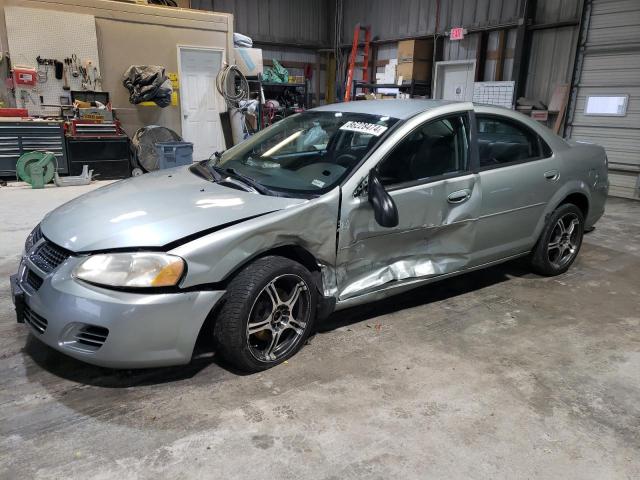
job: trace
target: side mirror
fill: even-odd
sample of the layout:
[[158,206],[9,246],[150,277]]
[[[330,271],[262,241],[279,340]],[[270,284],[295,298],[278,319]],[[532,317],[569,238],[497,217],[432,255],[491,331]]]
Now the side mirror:
[[378,178],[374,169],[369,172],[368,181],[368,200],[372,205],[376,222],[383,227],[389,228],[396,227],[399,222],[399,218],[396,205],[392,198],[387,192]]

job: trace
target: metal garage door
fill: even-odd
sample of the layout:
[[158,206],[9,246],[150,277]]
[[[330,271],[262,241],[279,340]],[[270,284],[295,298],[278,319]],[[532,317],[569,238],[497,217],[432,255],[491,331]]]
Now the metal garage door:
[[[574,77],[574,94],[569,111],[567,132],[572,139],[598,143],[606,148],[609,161],[610,195],[640,199],[640,0],[587,0],[584,12],[581,44],[576,63],[576,71]],[[622,103],[627,102],[625,113]]]

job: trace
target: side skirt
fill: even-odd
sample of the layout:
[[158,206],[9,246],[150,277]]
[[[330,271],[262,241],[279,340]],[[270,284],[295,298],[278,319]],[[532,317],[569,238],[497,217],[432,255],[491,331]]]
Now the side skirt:
[[529,251],[521,253],[483,264],[474,267],[432,277],[426,278],[414,279],[390,283],[377,290],[343,300],[337,300],[335,307],[335,311],[363,304],[382,299],[431,283],[485,268],[510,261],[527,255],[531,252]]

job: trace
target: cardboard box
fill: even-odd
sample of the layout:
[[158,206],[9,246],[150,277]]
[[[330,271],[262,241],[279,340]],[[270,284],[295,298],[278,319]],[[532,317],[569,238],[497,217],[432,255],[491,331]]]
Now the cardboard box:
[[407,62],[413,62],[417,60],[427,60],[432,61],[433,57],[433,39],[413,39],[411,40],[403,40],[398,42],[397,58],[399,64]]
[[413,62],[407,62],[399,63],[396,68],[396,72],[397,78],[403,77],[403,82],[409,82],[413,80],[422,81],[431,81],[432,61],[415,61]]
[[259,74],[263,73],[263,65],[262,50],[257,48],[234,48],[235,63],[241,72],[246,76],[256,76]]
[[244,115],[245,120],[248,126],[253,130],[257,130],[257,116],[254,114],[246,112]]
[[396,74],[397,59],[389,59],[388,64],[384,66],[384,72],[376,72],[376,83],[381,84],[395,84]]

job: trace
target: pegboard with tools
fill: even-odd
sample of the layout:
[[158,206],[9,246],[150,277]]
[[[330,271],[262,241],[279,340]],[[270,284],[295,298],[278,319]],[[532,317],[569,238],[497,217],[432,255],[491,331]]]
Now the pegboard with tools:
[[[61,109],[54,105],[62,105],[70,101],[70,90],[102,90],[95,21],[95,17],[90,15],[41,9],[7,6],[5,12],[9,52],[14,72],[14,88],[17,107],[26,108],[30,115],[58,115]],[[31,85],[16,82],[15,70],[35,70],[35,84]]]

